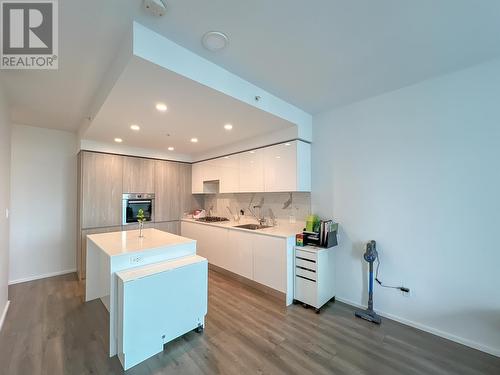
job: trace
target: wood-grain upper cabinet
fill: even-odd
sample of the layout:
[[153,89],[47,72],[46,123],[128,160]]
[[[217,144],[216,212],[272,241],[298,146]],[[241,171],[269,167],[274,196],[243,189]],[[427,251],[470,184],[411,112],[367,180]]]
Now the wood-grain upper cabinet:
[[81,205],[80,209],[82,229],[104,227],[117,226],[121,225],[122,183],[123,157],[115,155],[87,152],[83,152],[81,158]]
[[191,192],[192,182],[192,164],[180,163],[179,166],[179,173],[180,195],[180,211],[181,219],[184,213],[189,212],[193,209],[193,196]]
[[155,193],[155,184],[154,180],[155,164],[155,160],[131,157],[124,157],[123,166],[123,193]]
[[157,222],[179,220],[181,215],[180,188],[180,167],[179,163],[166,161],[155,161],[155,221]]

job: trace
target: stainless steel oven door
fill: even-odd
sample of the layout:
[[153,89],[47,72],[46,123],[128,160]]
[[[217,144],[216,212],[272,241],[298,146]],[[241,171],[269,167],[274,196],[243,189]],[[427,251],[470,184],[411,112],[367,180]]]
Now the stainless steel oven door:
[[154,194],[124,194],[122,202],[122,225],[125,225],[137,223],[137,216],[140,209],[143,210],[146,222],[154,222]]

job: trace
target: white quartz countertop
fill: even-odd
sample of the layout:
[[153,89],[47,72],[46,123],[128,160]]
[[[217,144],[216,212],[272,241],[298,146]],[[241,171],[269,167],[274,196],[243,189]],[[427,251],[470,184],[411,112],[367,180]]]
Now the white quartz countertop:
[[96,244],[99,248],[110,256],[115,256],[152,250],[157,249],[182,245],[197,242],[194,240],[190,239],[162,231],[155,229],[149,228],[143,230],[143,238],[139,238],[139,230],[122,231],[116,232],[88,235],[87,238]]
[[235,225],[250,224],[256,224],[256,220],[241,220],[239,223],[234,221],[218,222],[201,222],[194,219],[185,218],[181,221],[196,223],[196,224],[213,226],[253,233],[259,235],[266,235],[275,237],[284,238],[294,237],[298,233],[302,233],[304,227],[304,223],[300,222],[294,223],[278,223],[278,225],[273,227],[263,229],[253,230],[241,228],[236,228]]

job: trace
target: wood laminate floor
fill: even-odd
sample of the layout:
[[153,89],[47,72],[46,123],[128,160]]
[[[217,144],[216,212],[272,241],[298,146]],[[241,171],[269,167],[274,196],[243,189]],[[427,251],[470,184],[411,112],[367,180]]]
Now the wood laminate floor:
[[[129,370],[127,374],[369,374],[454,374],[500,374],[500,359],[386,319],[380,327],[353,317],[353,308],[339,302],[331,303],[318,315],[297,305],[285,308],[274,299],[211,270],[209,277],[209,310],[204,334],[192,332],[168,344],[163,352]],[[108,323],[107,312],[99,300],[83,304],[83,287],[76,279],[76,275],[66,275],[15,285],[9,288],[11,305],[0,335],[0,373],[28,375],[47,374],[123,374],[118,358],[107,357],[107,341]]]

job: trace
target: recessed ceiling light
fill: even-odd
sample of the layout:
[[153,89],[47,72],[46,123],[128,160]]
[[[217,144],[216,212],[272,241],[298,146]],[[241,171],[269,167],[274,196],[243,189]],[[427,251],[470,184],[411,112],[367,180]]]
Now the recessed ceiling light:
[[224,128],[226,130],[231,130],[233,128],[232,124],[228,124],[230,123],[226,124],[225,123]]
[[124,141],[120,138],[114,138],[114,141],[117,143],[121,143]]
[[280,156],[276,156],[277,159],[280,159]]
[[288,143],[285,143],[285,146],[290,146],[292,144]]
[[170,146],[168,148],[169,151],[174,151],[174,147]]
[[131,130],[138,131],[140,130],[140,126],[135,124],[132,124],[130,127]]
[[226,159],[227,159],[231,158],[228,156],[223,157]]
[[202,39],[202,43],[205,48],[213,52],[222,50],[228,45],[229,41],[227,35],[221,32],[217,31],[210,31],[205,34]]
[[167,111],[167,107],[166,104],[162,103],[157,103],[156,105],[156,109],[161,112],[165,112]]
[[249,153],[254,154],[256,152],[252,150],[253,151],[249,151]]
[[198,139],[196,138],[191,138],[190,142],[191,141],[193,143],[197,143],[198,141]]

